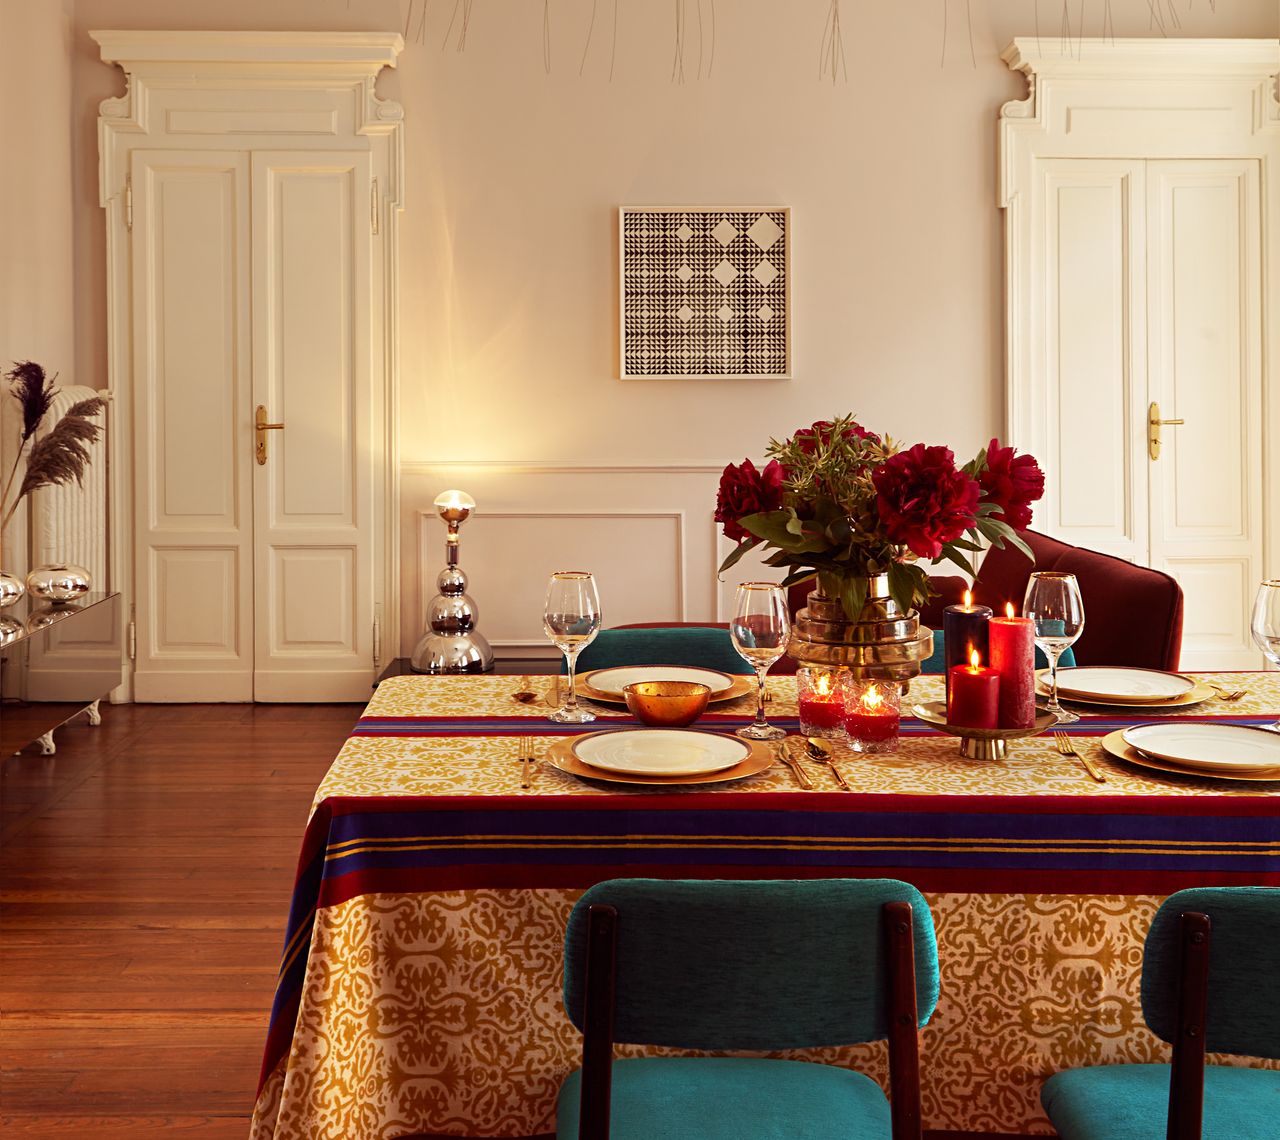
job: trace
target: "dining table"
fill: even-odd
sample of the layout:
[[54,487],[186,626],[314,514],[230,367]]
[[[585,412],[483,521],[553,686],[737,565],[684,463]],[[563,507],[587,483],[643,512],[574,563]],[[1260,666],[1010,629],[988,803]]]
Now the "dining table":
[[[838,743],[833,757],[851,790],[841,789],[828,765],[804,761],[812,790],[801,788],[792,769],[775,762],[740,780],[676,785],[629,784],[568,774],[553,759],[579,734],[639,726],[623,705],[597,704],[595,724],[569,726],[548,722],[551,680],[491,675],[405,676],[383,681],[316,791],[304,832],[251,1129],[252,1140],[391,1140],[409,1136],[532,1137],[554,1133],[557,1087],[580,1062],[581,1038],[566,1016],[561,995],[563,931],[573,903],[591,884],[614,877],[733,878],[894,877],[922,890],[936,926],[942,979],[937,1011],[921,1032],[923,1115],[926,1129],[1051,1135],[1037,1096],[1052,1072],[1085,1065],[1168,1060],[1168,1048],[1144,1026],[1139,996],[1143,938],[1160,901],[1180,888],[1209,885],[1280,885],[1280,780],[1219,778],[1131,764],[1102,748],[1101,739],[1127,726],[1171,720],[1266,727],[1280,708],[1280,673],[1196,674],[1206,699],[1183,707],[1076,706],[1082,718],[1060,729],[1106,781],[1099,782],[1048,733],[1011,742],[1003,759],[966,759],[956,741],[910,713],[915,704],[942,698],[941,676],[911,681],[897,752],[858,754]],[[883,1042],[773,1054],[858,1068],[885,1083],[888,1063]],[[694,728],[725,734],[750,722],[753,694],[711,705]],[[791,734],[798,731],[795,677],[770,677],[768,717]],[[801,947],[788,961],[763,960],[736,984],[745,1004],[780,972],[808,968]],[[619,1044],[619,1057],[665,1051]],[[527,776],[519,756],[531,744],[536,760]],[[1220,1063],[1275,1065],[1252,1059],[1216,1058]]]

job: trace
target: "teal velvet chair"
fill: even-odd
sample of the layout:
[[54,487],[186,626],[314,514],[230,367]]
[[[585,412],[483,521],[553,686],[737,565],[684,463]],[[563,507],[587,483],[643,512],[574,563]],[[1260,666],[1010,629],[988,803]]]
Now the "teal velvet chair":
[[[584,1032],[583,1065],[560,1088],[557,1140],[833,1140],[920,1140],[918,1030],[936,1007],[939,983],[935,932],[926,902],[915,888],[897,880],[681,881],[626,879],[600,883],[585,894],[571,913],[566,934],[564,997],[570,1020]],[[855,1071],[811,1062],[739,1057],[665,1057],[613,1060],[614,1042],[649,1044],[696,1050],[779,1050],[853,1043],[889,1038],[891,1102],[873,1079]]]
[[[933,630],[933,647],[931,655],[921,665],[921,674],[943,674],[945,665],[944,636],[942,630]],[[1059,666],[1062,668],[1075,667],[1076,661],[1072,648],[1068,646],[1059,658]],[[1036,646],[1035,653],[1035,669],[1047,669],[1049,663],[1043,652]]]
[[735,674],[748,674],[753,670],[733,647],[727,628],[708,626],[666,626],[603,629],[579,655],[576,670],[580,676],[590,671],[615,666],[653,664],[694,666]]
[[1172,1064],[1125,1064],[1067,1070],[1051,1077],[1042,1089],[1041,1101],[1061,1140],[1276,1140],[1280,1135],[1280,1072],[1205,1064],[1205,1051],[1280,1059],[1280,889],[1259,887],[1194,888],[1173,894],[1156,913],[1144,947],[1141,999],[1144,1018],[1153,1031],[1173,1046]]

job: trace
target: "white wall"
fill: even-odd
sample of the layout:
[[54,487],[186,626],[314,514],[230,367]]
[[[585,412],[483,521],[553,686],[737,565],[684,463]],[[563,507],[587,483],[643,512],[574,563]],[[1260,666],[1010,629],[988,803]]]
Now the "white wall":
[[[441,488],[458,484],[478,498],[481,510],[464,531],[463,555],[488,633],[497,643],[537,639],[542,573],[554,563],[607,567],[607,619],[714,618],[723,589],[714,582],[715,538],[710,520],[718,468],[762,452],[768,437],[846,410],[906,441],[948,442],[964,458],[1002,429],[1001,218],[995,203],[995,125],[1001,103],[1024,92],[997,57],[1012,36],[1035,34],[1034,5],[1018,0],[973,4],[975,65],[970,62],[964,2],[949,0],[945,67],[941,3],[845,3],[843,15],[849,82],[820,81],[817,56],[829,0],[740,0],[719,4],[712,78],[695,80],[697,32],[689,27],[685,85],[672,84],[673,6],[623,0],[613,81],[608,81],[612,4],[601,4],[583,77],[578,74],[592,2],[557,0],[552,5],[552,74],[542,68],[542,5],[526,0],[478,0],[463,53],[443,45],[454,4],[428,3],[423,44],[413,40],[379,89],[406,108],[407,204],[402,227],[402,450],[404,482],[404,651],[411,647],[441,558],[439,524],[429,520],[422,540],[418,517]],[[793,209],[795,379],[788,381],[619,381],[615,210],[620,204],[783,204]],[[104,251],[96,184],[96,103],[122,89],[121,75],[97,61],[88,28],[404,29],[405,0],[225,0],[217,5],[169,0],[77,0],[75,78],[76,337],[80,355],[105,383]],[[1182,35],[1276,36],[1273,0],[1220,0],[1215,8],[1178,3]],[[1152,35],[1147,0],[1112,0],[1115,35]],[[1059,51],[1060,4],[1039,2],[1046,51]],[[1101,33],[1102,0],[1088,0],[1086,33]],[[426,544],[425,586],[419,582],[418,542]]]
[[[0,154],[0,371],[7,371],[15,360],[35,360],[66,383],[77,383],[73,287],[71,106],[72,102],[71,48],[73,29],[71,0],[51,0],[33,5],[29,0],[0,0]],[[1,483],[11,467],[16,404],[7,396],[7,385],[0,384]],[[19,515],[6,533],[0,567],[12,573],[26,568]]]

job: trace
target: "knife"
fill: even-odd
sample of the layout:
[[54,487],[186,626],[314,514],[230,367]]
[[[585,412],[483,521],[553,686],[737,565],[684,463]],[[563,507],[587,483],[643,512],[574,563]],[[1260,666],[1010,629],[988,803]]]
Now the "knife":
[[775,747],[778,758],[790,768],[798,783],[803,789],[812,790],[813,786],[812,780],[800,765],[798,761],[789,751],[786,746],[788,741],[784,740],[776,743]]

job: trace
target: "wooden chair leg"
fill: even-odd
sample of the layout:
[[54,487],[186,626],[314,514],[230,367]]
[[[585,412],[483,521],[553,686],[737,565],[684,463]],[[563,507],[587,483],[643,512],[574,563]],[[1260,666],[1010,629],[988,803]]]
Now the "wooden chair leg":
[[912,908],[907,902],[890,902],[883,906],[883,924],[887,964],[889,1031],[890,1097],[893,1140],[922,1140],[918,1030]]
[[1177,1028],[1173,1043],[1167,1131],[1167,1140],[1201,1140],[1205,1065],[1207,996],[1211,923],[1207,915],[1188,911],[1180,916],[1180,969]]
[[598,904],[590,906],[588,911],[584,1006],[583,1017],[584,1033],[580,1107],[579,1140],[609,1140],[616,973],[617,909],[611,906]]

